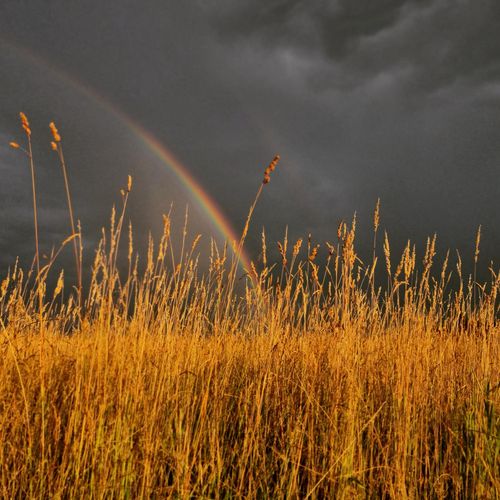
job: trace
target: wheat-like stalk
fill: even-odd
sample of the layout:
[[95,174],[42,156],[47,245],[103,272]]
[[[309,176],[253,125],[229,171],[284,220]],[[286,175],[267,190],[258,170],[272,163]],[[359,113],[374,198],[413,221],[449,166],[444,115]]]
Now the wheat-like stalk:
[[82,243],[81,234],[77,233],[76,231],[72,200],[70,191],[66,164],[64,156],[61,137],[54,122],[50,122],[49,127],[52,134],[53,140],[51,144],[52,149],[57,152],[63,176],[68,210],[71,230],[73,235],[78,235],[80,245],[78,245],[76,238],[72,240],[77,277],[77,285],[78,303],[81,307],[82,301],[82,279],[81,256],[79,252],[79,246],[81,249]]

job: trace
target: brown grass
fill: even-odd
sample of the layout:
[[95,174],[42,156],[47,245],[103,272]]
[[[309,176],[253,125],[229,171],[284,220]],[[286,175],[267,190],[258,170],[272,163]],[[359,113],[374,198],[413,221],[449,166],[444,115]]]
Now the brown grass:
[[[435,237],[429,239],[423,257],[409,243],[394,263],[387,234],[383,246],[388,286],[381,288],[376,281],[377,254],[365,265],[355,251],[356,222],[339,224],[337,243],[318,246],[310,235],[303,251],[301,240],[289,245],[287,237],[279,244],[279,262],[271,263],[268,254],[269,237],[262,235],[264,264],[252,263],[242,287],[234,286],[240,245],[233,255],[213,244],[208,272],[198,269],[197,238],[185,242],[181,256],[172,254],[169,216],[160,241],[150,243],[143,271],[139,271],[131,227],[128,232],[128,266],[120,271],[117,260],[131,179],[97,251],[82,304],[73,290],[66,291],[62,274],[53,293],[45,286],[50,267],[39,272],[39,289],[33,288],[20,268],[14,265],[0,285],[0,495],[7,498],[165,498],[269,497],[274,498],[497,498],[500,494],[500,378],[499,273],[492,268],[489,283],[477,283],[474,277],[464,277],[459,256],[454,270],[449,257],[435,270]],[[475,270],[479,256],[479,238],[471,260]],[[380,204],[376,206],[374,237],[380,222]],[[37,291],[41,289],[43,308],[37,308]],[[452,275],[459,284],[450,288]]]

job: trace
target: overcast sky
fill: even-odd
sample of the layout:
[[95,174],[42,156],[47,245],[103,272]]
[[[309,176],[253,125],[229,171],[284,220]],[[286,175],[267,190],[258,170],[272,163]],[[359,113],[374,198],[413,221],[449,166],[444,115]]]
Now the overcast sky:
[[39,177],[41,224],[45,251],[68,233],[61,177],[49,148],[48,121],[55,119],[62,133],[78,215],[82,220],[89,247],[93,245],[129,172],[135,177],[131,216],[140,236],[157,227],[172,201],[180,218],[189,203],[193,230],[215,231],[205,216],[175,178],[108,106],[115,108],[151,132],[183,162],[239,232],[267,164],[277,152],[282,159],[256,210],[248,253],[257,259],[260,228],[265,225],[271,242],[281,238],[287,224],[291,237],[312,235],[316,242],[334,241],[338,222],[358,213],[360,246],[366,250],[371,240],[372,210],[379,196],[382,204],[382,224],[398,249],[409,239],[419,242],[437,231],[439,249],[458,248],[472,260],[476,226],[483,224],[482,259],[500,261],[500,3],[496,0],[307,0],[131,1],[4,0],[0,5],[0,264],[4,269],[18,254],[27,260],[33,251],[29,169],[18,152],[7,149],[7,141],[21,139],[17,112],[24,111],[31,117]]

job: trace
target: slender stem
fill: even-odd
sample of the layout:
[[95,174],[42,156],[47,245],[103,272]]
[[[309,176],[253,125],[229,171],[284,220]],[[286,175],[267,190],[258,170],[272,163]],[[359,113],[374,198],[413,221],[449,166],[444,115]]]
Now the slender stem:
[[35,171],[32,150],[31,140],[29,135],[27,135],[28,141],[28,152],[27,152],[30,164],[32,184],[33,209],[34,219],[35,246],[36,259],[37,277],[38,282],[40,275],[39,243],[38,228],[38,222],[37,201],[36,194]]
[[44,353],[44,345],[45,335],[43,321],[43,296],[40,269],[39,241],[38,226],[38,218],[35,175],[35,171],[30,134],[27,131],[28,149],[28,156],[30,165],[32,184],[33,207],[35,240],[36,264],[37,274],[36,281],[37,285],[39,317],[40,341],[40,348],[39,352],[40,362],[40,382],[41,416],[42,424],[40,440],[41,446],[41,477],[44,477],[45,457],[45,406]]
[[263,189],[264,184],[261,183],[254,200],[249,210],[243,231],[239,242],[236,250],[236,254],[235,261],[232,271],[232,281],[230,289],[231,289],[234,282],[235,277],[240,261],[244,243],[248,232],[251,219],[257,203],[259,199]]
[[30,165],[32,184],[33,209],[34,221],[35,245],[35,254],[37,274],[36,278],[38,298],[40,330],[42,336],[41,351],[40,356],[43,357],[43,297],[41,280],[40,269],[39,241],[38,224],[38,212],[37,207],[36,186],[35,171],[30,134],[27,134],[28,144],[28,156]]
[[248,232],[250,221],[257,203],[262,191],[264,185],[265,184],[261,183],[253,203],[249,210],[244,228],[238,246],[237,252],[237,256],[238,262],[241,255],[241,252]]
[[255,208],[262,191],[264,184],[262,183],[259,188],[252,204],[249,210],[243,231],[237,246],[234,259],[229,272],[228,279],[228,286],[226,290],[226,299],[225,311],[226,315],[229,314],[230,308],[232,303],[231,299],[235,284],[237,271],[239,266],[244,243],[248,232],[251,219]]
[[[58,143],[58,152],[62,171],[64,180],[66,195],[72,233],[72,236],[76,234],[73,211],[66,166],[62,147],[62,143]],[[79,253],[76,238],[73,238],[73,247],[76,267],[78,287],[78,305],[81,306],[82,284],[82,276]],[[81,234],[79,234],[80,246],[81,248]]]

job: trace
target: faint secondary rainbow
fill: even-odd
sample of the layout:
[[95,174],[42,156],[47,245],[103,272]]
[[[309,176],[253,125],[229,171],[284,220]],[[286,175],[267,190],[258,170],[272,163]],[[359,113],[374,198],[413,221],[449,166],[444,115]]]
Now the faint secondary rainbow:
[[[60,79],[113,115],[129,129],[146,147],[150,151],[169,168],[191,196],[208,216],[224,240],[228,242],[231,249],[233,243],[237,245],[240,238],[237,234],[221,209],[215,201],[202,187],[189,171],[174,154],[151,133],[125,113],[116,107],[93,89],[88,87],[69,74],[42,58],[37,54],[33,54],[28,50],[0,37],[1,42],[6,45],[18,55],[27,60],[32,64],[49,70]],[[246,269],[250,269],[250,261],[243,248],[238,259]]]

